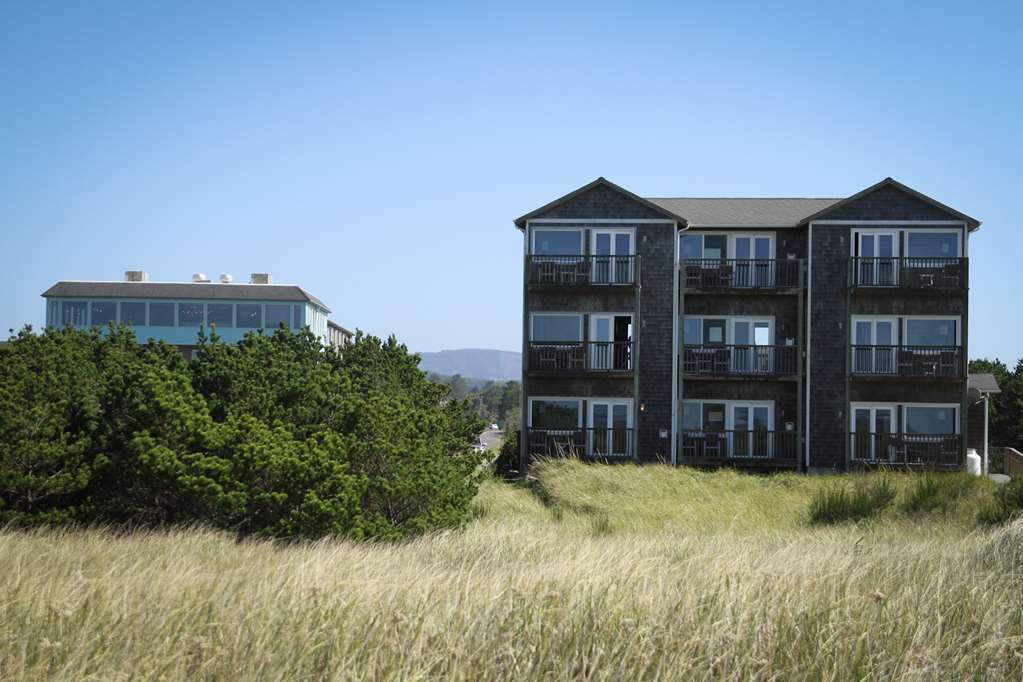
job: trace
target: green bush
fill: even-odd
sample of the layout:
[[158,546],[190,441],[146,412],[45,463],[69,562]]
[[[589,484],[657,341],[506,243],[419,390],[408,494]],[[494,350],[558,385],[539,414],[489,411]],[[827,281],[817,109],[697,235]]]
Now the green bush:
[[867,519],[876,515],[888,507],[896,497],[896,490],[886,478],[878,479],[863,479],[851,487],[844,485],[829,485],[815,493],[810,504],[810,523],[826,525]]
[[359,335],[343,354],[322,346],[309,332],[251,333],[241,343],[228,345],[200,333],[197,358],[188,364],[174,347],[156,343],[138,344],[130,329],[48,330],[38,336],[26,328],[0,351],[0,521],[24,524],[75,522],[156,526],[180,523],[201,523],[242,533],[287,537],[312,537],[339,534],[355,537],[396,538],[461,523],[469,517],[479,461],[470,444],[482,426],[466,403],[452,400],[447,388],[430,383],[402,344]]
[[981,478],[964,473],[944,473],[926,472],[915,477],[901,505],[904,512],[914,514],[951,511],[966,500],[977,496],[982,492],[985,482]]
[[978,521],[983,524],[990,525],[1004,524],[1023,516],[1023,477],[1015,477],[1005,484],[998,486],[989,502],[981,508],[978,514]]

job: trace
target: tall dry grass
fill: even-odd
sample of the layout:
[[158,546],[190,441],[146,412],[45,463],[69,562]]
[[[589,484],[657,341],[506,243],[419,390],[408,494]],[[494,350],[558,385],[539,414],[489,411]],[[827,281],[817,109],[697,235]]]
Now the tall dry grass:
[[540,466],[536,491],[497,482],[485,484],[479,499],[479,517],[466,528],[395,545],[327,541],[298,547],[236,541],[222,534],[197,529],[123,536],[101,531],[0,532],[0,678],[7,679],[705,679],[1019,678],[1023,669],[1023,525],[982,532],[957,515],[883,518],[866,525],[812,529],[806,519],[809,498],[826,480],[675,471],[662,467],[603,467],[567,462]]

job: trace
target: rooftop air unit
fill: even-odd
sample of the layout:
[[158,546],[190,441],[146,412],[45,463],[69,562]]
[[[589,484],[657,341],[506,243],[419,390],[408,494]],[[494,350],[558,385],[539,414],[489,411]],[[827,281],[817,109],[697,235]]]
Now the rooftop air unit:
[[210,283],[211,280],[207,278],[205,274],[201,273],[195,273],[192,277],[192,283]]
[[252,273],[250,279],[250,284],[270,284],[272,281],[271,273]]
[[124,282],[145,282],[149,280],[149,276],[146,271],[136,270],[129,270],[124,272]]
[[225,274],[220,275],[219,279],[222,284],[229,284],[233,282],[233,278],[231,274]]

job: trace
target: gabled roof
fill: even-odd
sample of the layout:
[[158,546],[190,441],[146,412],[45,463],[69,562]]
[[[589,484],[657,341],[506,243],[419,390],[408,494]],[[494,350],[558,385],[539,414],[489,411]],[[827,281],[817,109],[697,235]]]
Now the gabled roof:
[[800,225],[808,223],[832,211],[849,204],[885,186],[890,186],[955,217],[965,222],[971,232],[979,228],[981,222],[911,188],[896,181],[892,177],[888,177],[883,180],[855,194],[832,205],[824,208],[811,215],[805,217],[800,221]]
[[515,219],[514,224],[520,229],[524,229],[527,221],[539,216],[564,203],[578,196],[599,186],[604,186],[613,190],[665,217],[670,220],[679,222],[680,227],[686,226],[687,222],[684,217],[647,199],[640,197],[609,181],[602,177],[598,177],[597,179],[535,210]]
[[179,282],[130,282],[60,281],[44,292],[42,297],[97,298],[196,299],[209,300],[307,302],[331,312],[324,303],[297,285],[271,284],[234,284]]
[[691,228],[708,227],[794,227],[806,216],[834,205],[843,200],[836,198],[679,198],[650,198],[651,202],[675,213],[686,217]]

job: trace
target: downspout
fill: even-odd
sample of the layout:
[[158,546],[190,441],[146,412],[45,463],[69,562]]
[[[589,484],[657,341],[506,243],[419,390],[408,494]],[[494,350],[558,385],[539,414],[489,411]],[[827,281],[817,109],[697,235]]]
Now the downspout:
[[983,398],[984,404],[984,435],[983,462],[982,471],[985,476],[989,474],[989,451],[988,447],[989,441],[989,394],[984,394]]
[[810,426],[811,384],[811,360],[812,302],[812,228],[814,224],[811,220],[807,227],[808,236],[807,249],[806,312],[806,388],[804,421],[805,465],[805,470],[809,472],[810,464]]
[[680,233],[689,229],[688,221],[683,221],[683,227],[679,227],[678,221],[676,221],[673,249],[673,310],[672,381],[671,435],[670,439],[671,457],[672,466],[676,467],[678,463],[677,459],[678,433],[679,429],[678,416],[680,393],[678,365],[680,348],[678,339],[681,314],[679,303]]

